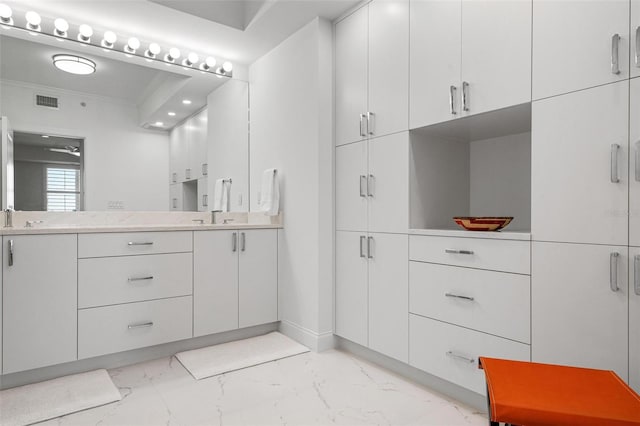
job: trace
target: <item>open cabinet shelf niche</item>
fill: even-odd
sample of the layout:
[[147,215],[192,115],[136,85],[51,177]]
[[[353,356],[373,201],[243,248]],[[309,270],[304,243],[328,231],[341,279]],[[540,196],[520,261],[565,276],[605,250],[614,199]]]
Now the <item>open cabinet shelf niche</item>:
[[410,165],[410,228],[415,229],[460,229],[453,220],[453,216],[514,216],[513,222],[504,229],[509,232],[530,232],[531,226],[531,104],[527,103],[505,109],[458,119],[410,131],[411,160]]

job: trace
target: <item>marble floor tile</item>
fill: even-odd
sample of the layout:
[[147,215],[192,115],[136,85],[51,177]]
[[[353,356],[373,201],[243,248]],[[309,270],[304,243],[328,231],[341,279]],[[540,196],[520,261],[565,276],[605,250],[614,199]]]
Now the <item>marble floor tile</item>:
[[485,415],[350,354],[335,349],[320,353],[308,353],[197,381],[182,366],[174,357],[165,358],[111,370],[110,375],[124,397],[121,401],[48,421],[41,424],[66,426],[79,425],[113,426],[172,425],[244,425],[248,426],[269,425],[417,425],[432,426],[487,425]]

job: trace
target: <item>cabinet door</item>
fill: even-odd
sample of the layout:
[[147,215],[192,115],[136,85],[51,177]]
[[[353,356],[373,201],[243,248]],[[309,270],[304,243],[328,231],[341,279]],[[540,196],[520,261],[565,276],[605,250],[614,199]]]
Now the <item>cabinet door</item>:
[[632,78],[640,76],[640,0],[631,0],[631,35],[630,33],[631,45],[630,72]]
[[188,125],[190,134],[189,143],[189,163],[188,167],[191,171],[191,179],[202,179],[205,175],[205,165],[207,162],[207,140],[208,114],[206,109],[192,117],[188,122]]
[[630,203],[629,234],[629,244],[635,246],[640,246],[640,120],[637,118],[640,117],[640,78],[635,78],[630,81],[630,149],[629,153],[630,163],[629,183],[630,187],[629,201]]
[[[452,114],[452,107],[449,102],[453,100],[453,110],[460,114],[460,106],[458,100],[461,70],[461,2],[457,0],[451,1],[429,0],[411,0],[410,8],[410,128],[417,128],[456,118],[457,114]],[[455,88],[455,95],[450,99],[450,86]]]
[[[533,0],[533,99],[539,99],[621,80],[629,77],[629,59],[626,53],[629,48],[629,0],[588,0],[572,1],[550,0]],[[612,70],[612,62],[615,54],[612,37],[617,33],[620,37],[617,57],[620,72],[616,75]]]
[[368,111],[374,113],[368,123],[368,132],[370,136],[380,136],[408,129],[409,63],[409,4],[408,0],[374,1],[369,4],[369,92]]
[[408,210],[409,204],[409,137],[408,132],[405,132],[370,140],[369,145],[368,206],[369,230],[373,232],[384,232],[407,233],[409,225],[409,214]]
[[3,374],[32,369],[77,360],[77,235],[48,235],[46,236],[5,236],[3,240],[5,247],[3,255],[3,357]]
[[[534,240],[623,245],[628,245],[628,178],[627,169],[628,139],[628,81],[625,81],[535,102],[532,111],[532,231]],[[617,165],[619,182],[615,182],[614,174]],[[619,152],[615,153],[614,144],[619,146]]]
[[174,128],[170,134],[170,184],[179,183],[183,182],[185,179],[187,148],[185,137],[185,129],[183,124]]
[[630,247],[630,277],[631,287],[629,293],[629,384],[635,391],[640,393],[640,247]]
[[461,93],[463,109],[466,104],[467,114],[476,114],[531,101],[531,0],[462,0],[462,81],[468,83],[467,96]]
[[249,231],[240,231],[239,238],[239,328],[278,321],[278,301],[277,268],[278,258],[277,253],[278,247],[277,230],[253,230]]
[[198,179],[197,184],[197,193],[198,211],[202,212],[206,212],[210,210],[209,207],[208,182],[207,177]]
[[337,231],[336,236],[335,320],[335,333],[340,336],[364,346],[368,346],[368,276],[366,246],[366,234],[361,233]]
[[238,231],[195,231],[194,235],[193,260],[194,277],[193,288],[193,325],[194,337],[231,330],[238,328]]
[[369,320],[368,325],[369,347],[386,355],[404,362],[408,362],[408,346],[409,342],[408,317],[408,235],[369,234],[370,259],[369,264]]
[[335,73],[336,85],[335,115],[336,119],[336,144],[340,145],[366,139],[366,126],[360,115],[367,112],[368,101],[367,96],[367,74],[368,60],[367,56],[368,44],[368,6],[364,6],[335,25],[335,53],[336,69]]
[[367,207],[368,203],[367,190],[367,169],[367,141],[336,147],[336,183],[336,230],[367,231]]
[[[623,246],[613,246],[533,242],[532,254],[532,361],[613,370],[624,380],[628,380],[628,283],[627,274],[628,248]],[[613,291],[611,282],[617,274],[617,291]],[[611,261],[611,253],[620,253],[616,261]]]
[[183,183],[178,183],[176,184],[172,184],[169,186],[170,202],[170,211],[183,211]]

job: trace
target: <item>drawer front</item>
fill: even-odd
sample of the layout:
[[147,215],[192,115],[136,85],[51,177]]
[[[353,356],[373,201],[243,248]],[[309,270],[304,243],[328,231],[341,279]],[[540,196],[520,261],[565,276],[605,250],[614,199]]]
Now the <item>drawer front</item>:
[[185,339],[192,337],[192,296],[183,297],[78,310],[78,359],[82,359]]
[[469,238],[423,236],[411,235],[410,240],[410,260],[476,268],[525,274],[530,274],[530,241],[496,240]]
[[148,254],[155,254],[185,252],[192,252],[192,231],[179,231],[177,232],[152,232],[118,233],[80,234],[78,237],[78,257],[83,258]]
[[87,258],[78,260],[78,308],[85,308],[188,295],[192,295],[192,253],[177,253],[153,255],[97,258]]
[[424,316],[526,343],[530,343],[530,276],[426,263],[418,262],[410,262],[409,274],[410,284],[410,312]]
[[478,357],[482,356],[526,361],[530,361],[530,346],[524,344],[478,332],[411,314],[410,319],[410,354],[409,361],[410,365],[480,394],[486,395],[486,385],[483,371],[478,368]]

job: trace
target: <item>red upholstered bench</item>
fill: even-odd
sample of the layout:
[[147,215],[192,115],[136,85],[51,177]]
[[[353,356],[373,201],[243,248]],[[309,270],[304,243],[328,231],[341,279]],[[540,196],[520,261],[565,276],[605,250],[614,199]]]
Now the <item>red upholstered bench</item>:
[[490,425],[496,425],[500,422],[514,425],[529,426],[640,426],[640,396],[636,393],[612,371],[599,370],[480,357],[480,366],[485,372]]

